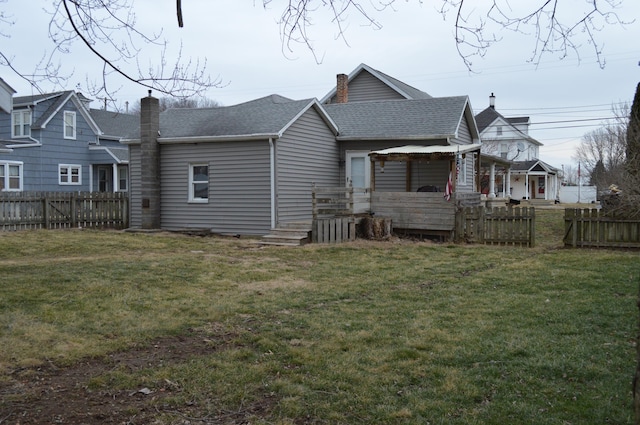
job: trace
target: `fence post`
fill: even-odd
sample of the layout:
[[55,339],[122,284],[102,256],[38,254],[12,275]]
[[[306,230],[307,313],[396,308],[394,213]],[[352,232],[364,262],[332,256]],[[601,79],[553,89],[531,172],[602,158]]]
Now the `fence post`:
[[46,194],[43,194],[43,200],[42,198],[43,206],[43,222],[42,224],[44,225],[45,229],[50,229],[50,211],[49,202],[48,198]]
[[77,202],[76,192],[72,192],[69,199],[70,205],[70,214],[71,228],[76,228],[77,222],[77,216],[76,218],[77,211],[76,201]]
[[530,236],[530,247],[534,247],[535,245],[535,208],[531,207],[533,208],[530,208],[530,230],[529,228]]

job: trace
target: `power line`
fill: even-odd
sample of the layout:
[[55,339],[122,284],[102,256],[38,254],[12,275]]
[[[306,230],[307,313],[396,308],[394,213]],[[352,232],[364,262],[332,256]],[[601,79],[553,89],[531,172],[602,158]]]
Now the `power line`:
[[583,119],[565,120],[552,121],[542,122],[535,122],[529,124],[531,125],[555,124],[564,123],[580,122],[593,121],[597,121],[617,119],[619,117],[613,116],[611,117],[587,118]]

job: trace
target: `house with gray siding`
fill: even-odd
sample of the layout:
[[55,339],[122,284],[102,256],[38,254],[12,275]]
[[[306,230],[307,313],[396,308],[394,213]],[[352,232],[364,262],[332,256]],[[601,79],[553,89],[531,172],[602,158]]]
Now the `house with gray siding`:
[[[150,96],[143,99],[140,132],[122,141],[129,146],[130,162],[131,227],[176,230],[198,229],[223,234],[264,235],[277,226],[294,222],[310,222],[312,215],[312,186],[327,187],[349,186],[367,192],[374,174],[377,191],[418,191],[426,185],[441,193],[437,198],[442,200],[447,180],[453,171],[456,191],[476,192],[475,172],[479,155],[479,134],[467,96],[436,98],[363,64],[349,75],[338,74],[335,88],[320,101],[316,99],[294,100],[274,95],[227,107],[194,109],[170,109],[158,114],[158,100]],[[385,162],[372,160],[371,151],[407,145],[447,147],[417,158],[398,161],[396,156]],[[456,145],[465,146],[464,153],[456,156]]]
[[[91,191],[114,192],[128,190],[128,149],[119,142],[120,137],[138,127],[140,122],[137,116],[90,109],[89,105],[91,101],[81,94],[73,91],[60,92],[16,97],[10,96],[10,108],[0,107],[0,190],[12,192],[35,191]],[[0,84],[0,91],[7,93],[6,87]]]

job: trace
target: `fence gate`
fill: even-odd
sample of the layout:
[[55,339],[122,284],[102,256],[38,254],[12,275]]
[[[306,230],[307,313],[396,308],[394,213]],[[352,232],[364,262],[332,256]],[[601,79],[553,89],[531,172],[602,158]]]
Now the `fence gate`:
[[465,207],[457,211],[456,216],[455,237],[457,241],[464,241],[470,243],[477,243],[503,245],[513,245],[533,247],[535,243],[535,209],[523,207],[497,207],[493,208],[477,207]]

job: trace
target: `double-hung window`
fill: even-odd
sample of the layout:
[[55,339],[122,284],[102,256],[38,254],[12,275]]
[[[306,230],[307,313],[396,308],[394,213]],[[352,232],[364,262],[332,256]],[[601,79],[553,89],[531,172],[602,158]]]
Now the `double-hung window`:
[[128,191],[128,167],[124,166],[119,166],[117,167],[118,179],[118,191],[120,192],[124,192]]
[[77,165],[59,164],[59,185],[82,185],[81,174],[81,165]]
[[76,113],[72,111],[64,111],[64,139],[76,139]]
[[16,138],[29,137],[31,133],[30,134],[31,118],[31,110],[17,110],[12,113],[12,138]]
[[23,162],[0,162],[0,191],[22,191],[23,187]]
[[189,164],[189,202],[204,203],[208,202],[209,194],[209,165],[207,164],[198,163],[198,164]]

